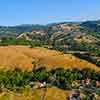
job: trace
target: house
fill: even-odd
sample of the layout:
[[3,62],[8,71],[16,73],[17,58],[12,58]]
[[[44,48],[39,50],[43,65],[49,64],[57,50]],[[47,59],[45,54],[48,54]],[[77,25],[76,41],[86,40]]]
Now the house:
[[42,82],[36,81],[38,82],[30,82],[30,84],[29,84],[31,88],[35,89],[42,88],[46,87],[46,82]]

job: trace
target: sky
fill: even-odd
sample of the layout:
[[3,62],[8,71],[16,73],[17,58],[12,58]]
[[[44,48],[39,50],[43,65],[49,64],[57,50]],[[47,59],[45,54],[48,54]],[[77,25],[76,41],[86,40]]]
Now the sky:
[[71,21],[80,21],[91,20],[95,20],[100,19],[100,0],[0,0],[0,25],[7,25],[5,26],[11,25],[28,24],[45,24],[58,22]]

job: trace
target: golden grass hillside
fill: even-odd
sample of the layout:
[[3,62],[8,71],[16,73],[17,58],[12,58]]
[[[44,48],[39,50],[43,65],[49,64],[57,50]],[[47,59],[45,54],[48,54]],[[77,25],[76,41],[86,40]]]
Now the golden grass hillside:
[[32,69],[32,63],[33,59],[35,61],[39,61],[36,63],[38,63],[45,66],[49,69],[56,68],[56,67],[73,68],[77,68],[81,69],[84,68],[88,68],[86,67],[98,70],[100,70],[100,68],[95,65],[88,62],[84,60],[82,60],[73,56],[74,55],[68,54],[64,54],[60,52],[54,50],[50,50],[45,48],[39,47],[34,48],[30,48],[26,46],[1,46],[0,49],[0,68],[12,68],[10,69],[17,67],[24,69]]
[[67,98],[71,92],[72,91],[65,91],[60,89],[56,87],[53,87],[49,88],[47,90],[41,89],[32,90],[28,89],[25,90],[21,93],[17,93],[9,91],[7,93],[6,91],[0,94],[0,100],[45,100],[43,99],[48,100],[67,100]]
[[[30,89],[26,89],[20,90],[20,93],[9,91],[4,91],[1,93],[0,94],[0,100],[68,100],[68,98],[71,94],[75,93],[75,91],[67,90],[63,90],[53,86],[54,87],[50,87],[46,89],[38,89],[34,90]],[[85,96],[82,92],[80,95],[82,98],[85,97]],[[100,100],[100,96],[97,96],[97,100]]]

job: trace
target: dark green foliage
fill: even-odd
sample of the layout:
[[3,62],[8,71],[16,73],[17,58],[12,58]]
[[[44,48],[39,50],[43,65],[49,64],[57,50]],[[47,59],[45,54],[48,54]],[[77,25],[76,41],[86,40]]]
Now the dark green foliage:
[[99,33],[100,32],[100,28],[99,23],[100,25],[100,20],[96,21],[87,21],[80,24],[82,26],[90,32],[95,32]]
[[25,40],[22,40],[10,39],[5,40],[7,39],[4,40],[4,39],[0,42],[0,46],[4,46],[13,45],[29,45],[29,41]]
[[48,73],[45,68],[40,68],[38,69],[33,71],[33,80],[38,81],[46,81],[47,80],[49,76],[48,77]]
[[95,37],[100,39],[100,33],[93,33],[91,32],[90,34]]
[[96,56],[100,57],[100,48],[96,48],[94,49],[96,50],[92,51],[92,55],[95,56]]
[[38,42],[30,42],[32,41],[29,42],[30,48],[33,48],[37,46],[41,47],[42,45],[42,43]]
[[4,46],[15,45],[27,45],[31,47],[32,48],[38,46],[42,46],[44,44],[42,42],[36,41],[30,41],[22,39],[18,40],[14,38],[13,39],[7,38],[2,38],[4,39],[0,42],[0,46]]
[[94,78],[95,71],[88,68],[87,69],[83,69],[82,72],[82,77],[83,79],[90,78],[90,79]]
[[24,87],[27,85],[32,78],[32,73],[27,71],[23,71],[19,69],[14,69],[16,70],[0,70],[0,87],[10,88],[9,89],[11,88]]
[[[100,81],[100,72],[96,72],[93,70],[89,69],[85,69],[81,70],[82,71],[76,69],[70,70],[69,69],[65,70],[64,68],[59,68],[49,71],[46,70],[46,68],[42,67],[41,68],[35,69],[34,70],[29,72],[30,71],[22,71],[21,69],[9,70],[0,70],[0,87],[2,88],[15,89],[29,85],[30,82],[39,81],[44,81],[50,84],[53,83],[52,85],[56,85],[57,86],[60,88],[66,89],[71,87],[72,82],[74,81],[86,79],[88,78],[92,80],[91,85],[91,86],[95,86],[95,81]],[[53,79],[50,79],[51,78]]]

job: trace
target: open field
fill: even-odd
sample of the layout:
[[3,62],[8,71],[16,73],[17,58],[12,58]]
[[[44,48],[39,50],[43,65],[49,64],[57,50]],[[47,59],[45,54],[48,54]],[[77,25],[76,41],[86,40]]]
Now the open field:
[[66,100],[67,95],[69,95],[70,91],[65,92],[65,91],[62,90],[55,87],[50,87],[52,88],[48,88],[46,91],[42,89],[30,90],[31,89],[27,90],[29,89],[25,90],[23,91],[25,92],[20,93],[10,92],[12,91],[6,92],[6,91],[0,94],[0,100],[42,100],[42,98],[45,98],[45,100]]
[[88,62],[84,60],[82,60],[73,56],[74,55],[68,54],[64,54],[60,52],[54,50],[50,50],[45,48],[40,47],[30,48],[26,46],[1,46],[0,49],[0,68],[14,68],[18,67],[24,69],[32,69],[32,63],[33,61],[41,65],[43,65],[47,67],[49,69],[55,68],[58,67],[63,67],[67,69],[68,68],[76,68],[80,69],[85,68],[90,68],[94,69],[98,71],[100,70],[100,68],[95,65]]
[[[7,91],[0,93],[0,100],[68,100],[68,97],[72,94],[76,92],[69,90],[62,90],[56,87],[49,87],[51,88],[47,88],[46,92],[44,89],[38,89],[34,90],[28,89],[23,89],[25,90],[20,93],[13,92],[9,91],[7,93]],[[80,95],[81,97],[85,97],[85,96],[82,92]],[[97,100],[100,100],[100,96],[96,96],[97,98]]]

